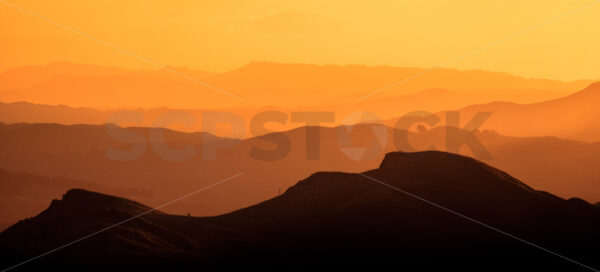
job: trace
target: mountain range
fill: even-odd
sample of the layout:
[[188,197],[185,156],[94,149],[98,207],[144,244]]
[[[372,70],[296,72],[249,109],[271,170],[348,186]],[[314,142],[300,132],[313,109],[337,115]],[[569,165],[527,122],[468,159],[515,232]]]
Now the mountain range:
[[[359,172],[376,167],[386,152],[397,151],[427,150],[433,146],[439,150],[445,150],[446,127],[406,133],[409,146],[396,145],[394,137],[404,132],[383,127],[386,141],[380,143],[372,125],[359,125],[352,127],[307,127],[241,140],[217,137],[206,133],[186,133],[156,128],[123,128],[124,132],[136,135],[133,142],[125,142],[108,134],[106,125],[13,124],[0,126],[0,168],[19,177],[18,173],[27,174],[23,178],[34,182],[18,182],[18,178],[1,180],[0,184],[11,183],[4,191],[2,209],[12,211],[3,215],[0,221],[10,223],[33,215],[44,208],[44,203],[59,196],[67,188],[59,182],[53,185],[46,177],[71,180],[77,187],[109,194],[119,193],[125,197],[154,206],[178,196],[183,192],[192,191],[237,173],[243,173],[236,181],[214,188],[202,197],[186,199],[166,208],[167,212],[179,214],[216,215],[249,206],[274,196],[290,187],[298,180],[317,171],[336,171]],[[478,131],[467,134],[476,137],[492,156],[487,162],[538,188],[566,198],[579,197],[594,203],[600,201],[598,159],[600,155],[600,144],[591,144],[552,137],[507,137],[491,131]],[[289,151],[269,160],[251,155],[257,149],[268,151],[281,147],[274,144],[270,140],[284,137],[289,140]],[[127,161],[112,159],[108,154],[109,150],[129,152],[139,147],[143,148]],[[183,154],[171,154],[151,139],[154,130],[164,133],[165,146]],[[45,192],[25,209],[13,205],[27,199],[30,191]],[[307,159],[307,145],[315,145],[318,138],[319,159]],[[216,150],[214,159],[203,157],[205,148]],[[466,145],[459,153],[477,158]],[[320,133],[307,144],[308,130]]]
[[[527,103],[565,96],[588,85],[593,81],[583,80],[570,82],[542,79],[528,79],[504,73],[473,70],[437,69],[430,71],[418,68],[351,65],[344,66],[253,62],[229,72],[217,74],[172,67],[161,70],[133,70],[64,62],[59,62],[41,66],[16,67],[0,74],[0,100],[4,102],[26,101],[39,104],[64,105],[105,109],[124,108],[144,108],[165,107],[183,109],[202,109],[275,106],[287,108],[300,107],[312,107],[331,108],[333,103],[338,111],[343,104],[350,111],[355,108],[356,101],[383,88],[387,91],[372,98],[377,99],[398,96],[397,100],[424,90],[443,88],[459,94],[452,97],[455,105],[462,97],[471,97],[465,103],[476,101],[480,103],[495,101],[511,101]],[[429,103],[435,103],[435,108],[423,108],[418,110],[439,110],[453,108],[442,99],[432,99],[430,95]],[[378,109],[385,108],[391,112],[394,104],[380,104]],[[396,84],[416,74],[424,74],[402,84]]]
[[[600,265],[594,250],[599,241],[600,213],[600,198],[600,129],[596,102],[600,100],[600,84],[586,79],[569,82],[526,78],[488,71],[350,65],[344,66],[255,62],[222,74],[172,67],[159,70],[135,70],[61,62],[10,69],[0,74],[0,231],[0,265],[6,268],[54,249],[60,249],[23,265],[22,269],[102,270],[283,269],[366,269],[396,267],[410,270],[437,269],[486,270],[593,270]],[[203,117],[215,111],[238,114],[246,133],[231,133],[235,127],[220,126],[207,131]],[[293,112],[334,112],[335,121],[314,126],[294,121]],[[286,119],[280,124],[269,123],[257,130],[252,118],[269,111],[282,112]],[[398,127],[397,123],[428,115],[436,123],[418,122]],[[467,125],[480,112],[490,115],[478,128]],[[465,145],[453,146],[451,140],[471,140]],[[420,76],[398,85],[415,74]]]
[[387,154],[378,168],[360,173],[324,172],[315,173],[297,183],[278,196],[258,204],[226,214],[210,217],[199,217],[171,215],[130,200],[79,189],[70,190],[37,216],[19,222],[0,234],[0,247],[3,251],[3,266],[8,267],[54,249],[59,249],[18,267],[26,270],[42,268],[113,270],[145,269],[150,270],[259,268],[272,270],[307,269],[321,270],[334,268],[343,269],[396,267],[402,269],[456,269],[474,271],[531,270],[529,269],[583,271],[600,266],[595,249],[599,241],[600,210],[580,199],[563,199],[546,192],[536,190],[504,172],[471,158],[438,151],[412,153],[396,152]]
[[[5,103],[13,99],[6,97],[0,104],[0,122],[9,123],[29,122],[33,123],[89,124],[122,123],[124,114],[137,114],[138,118],[131,125],[147,127],[158,126],[188,132],[207,131],[203,126],[204,114],[211,111],[224,112],[236,115],[247,124],[251,123],[254,117],[267,111],[278,111],[288,115],[292,112],[306,111],[331,112],[335,113],[335,121],[323,123],[330,126],[345,124],[357,114],[367,112],[371,115],[369,119],[358,121],[369,122],[383,120],[386,125],[394,127],[399,117],[418,111],[439,115],[441,125],[446,123],[446,113],[453,111],[458,112],[462,124],[466,124],[477,114],[483,112],[492,113],[479,128],[497,131],[503,135],[519,137],[538,137],[551,136],[592,143],[600,141],[600,130],[594,125],[600,122],[596,102],[600,100],[600,83],[593,83],[571,92],[564,91],[517,89],[487,89],[484,83],[480,89],[466,90],[436,88],[426,89],[437,85],[423,85],[424,90],[416,88],[414,93],[358,101],[338,99],[325,103],[312,102],[303,104],[302,99],[295,99],[299,104],[289,108],[269,106],[268,98],[261,100],[267,103],[221,108],[214,105],[203,108],[197,108],[201,103],[197,103],[195,108],[138,108],[130,106],[125,108],[109,109],[100,109],[59,105],[34,104],[27,102]],[[569,84],[550,81],[539,86],[571,88],[582,85],[583,81]],[[278,126],[279,130],[290,130],[305,124],[287,120]],[[56,97],[66,88],[61,87],[46,89],[44,86],[36,89]],[[39,102],[75,104],[65,100],[49,101],[21,97],[32,102]],[[126,94],[140,100],[135,88],[123,83],[127,88]],[[226,136],[229,130],[220,128],[211,132]],[[519,84],[530,87],[534,83],[525,84],[525,79],[513,79]],[[0,97],[10,92],[3,91],[0,83]],[[468,72],[453,71],[463,76],[468,76]],[[94,91],[86,86],[80,86],[83,90]],[[20,84],[4,82],[7,86]],[[177,97],[176,93],[168,97]],[[161,105],[170,105],[166,102]]]

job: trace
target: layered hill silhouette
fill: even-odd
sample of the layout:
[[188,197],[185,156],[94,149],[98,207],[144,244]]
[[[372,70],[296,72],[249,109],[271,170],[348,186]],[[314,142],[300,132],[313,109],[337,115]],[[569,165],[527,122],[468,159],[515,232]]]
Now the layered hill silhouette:
[[147,197],[153,194],[149,191],[132,187],[118,189],[114,187],[58,177],[43,177],[20,172],[16,173],[10,172],[0,169],[0,198],[2,199],[0,206],[0,212],[2,216],[0,220],[0,230],[4,230],[9,226],[20,220],[31,216],[38,213],[46,208],[48,204],[48,199],[53,199],[72,188],[85,188],[89,190],[99,191],[110,194],[123,195],[130,197]]
[[491,116],[480,129],[492,129],[506,135],[525,137],[554,136],[588,142],[600,142],[600,111],[596,105],[600,99],[600,81],[590,85],[584,89],[571,95],[562,98],[531,104],[518,104],[507,102],[496,102],[487,104],[470,106],[459,110],[464,123],[468,122],[477,112],[492,112]]
[[165,214],[133,201],[78,189],[68,191],[61,200],[53,200],[50,207],[35,217],[19,222],[0,234],[0,246],[4,252],[3,265],[8,267],[96,232],[101,232],[23,265],[24,269],[48,268],[75,269],[89,268],[118,270],[137,269],[157,270],[164,269],[232,268],[295,269],[310,268],[321,270],[332,268],[381,268],[393,265],[407,269],[460,269],[465,270],[542,269],[580,271],[599,265],[595,250],[599,241],[600,212],[598,208],[580,199],[564,199],[532,188],[504,172],[471,158],[438,151],[412,153],[395,152],[387,154],[378,168],[361,173],[319,172],[297,183],[281,195],[261,203],[224,215],[200,218]]
[[[165,130],[165,145],[177,152],[183,152],[182,158],[164,151],[152,142],[150,136],[152,128],[128,128],[124,131],[138,134],[136,145],[146,146],[143,153],[129,161],[111,159],[107,154],[108,150],[131,151],[135,145],[114,138],[106,132],[106,126],[41,124],[0,125],[0,167],[11,173],[23,172],[37,177],[39,185],[27,187],[27,182],[20,183],[19,179],[30,179],[16,175],[12,182],[0,179],[0,184],[10,183],[3,195],[2,210],[14,210],[1,216],[0,222],[13,222],[41,211],[45,203],[59,196],[67,187],[61,183],[44,182],[46,176],[72,180],[74,186],[109,194],[116,194],[154,206],[177,197],[183,192],[192,191],[239,173],[244,173],[234,181],[215,188],[202,197],[187,199],[165,208],[167,212],[180,214],[213,215],[228,212],[254,204],[277,195],[304,177],[317,171],[334,171],[357,172],[375,168],[386,152],[397,151],[426,150],[432,146],[445,151],[445,129],[441,127],[417,133],[407,133],[410,147],[394,145],[394,134],[400,132],[387,129],[387,141],[380,145],[371,125],[357,125],[350,132],[347,127],[304,127],[268,136],[239,140],[216,137],[205,133],[192,134]],[[579,197],[594,203],[600,201],[598,162],[600,155],[600,145],[571,141],[550,137],[517,138],[503,136],[493,132],[474,132],[476,136],[493,157],[487,162],[538,188],[566,198]],[[279,147],[266,140],[283,136],[290,140],[289,152],[268,160],[250,154],[255,150],[271,151]],[[319,159],[307,159],[307,130],[319,132]],[[10,203],[20,203],[29,198],[27,191],[45,192],[25,210]],[[216,149],[214,159],[203,157],[204,149]],[[463,147],[459,152],[469,156],[474,156],[468,147]],[[312,137],[311,144],[313,151],[315,142]],[[185,152],[186,148],[192,149],[192,153]],[[57,189],[46,189],[53,186]]]
[[[341,124],[341,121],[360,110],[374,113],[378,118],[385,119],[392,118],[415,111],[423,111],[436,112],[449,109],[456,109],[475,104],[481,104],[500,100],[522,103],[528,103],[537,102],[564,96],[569,92],[556,90],[540,90],[482,89],[467,91],[436,88],[437,89],[428,89],[405,95],[397,95],[384,98],[374,98],[357,102],[353,101],[349,103],[336,100],[314,106],[305,106],[299,105],[288,108],[269,106],[262,107],[256,106],[218,109],[211,107],[203,109],[178,109],[163,107],[143,109],[127,107],[119,109],[102,110],[88,107],[72,107],[64,105],[50,105],[25,102],[0,103],[0,122],[7,123],[48,123],[71,124],[102,124],[115,121],[122,112],[133,111],[141,114],[144,118],[135,124],[139,126],[152,127],[161,116],[167,116],[173,112],[183,113],[196,120],[193,124],[186,126],[178,124],[164,124],[165,127],[188,132],[194,132],[203,130],[201,122],[203,112],[210,111],[225,111],[235,113],[248,123],[258,114],[265,111],[279,111],[287,113],[294,111],[334,111],[337,117],[337,124]],[[288,122],[282,128],[291,129],[301,126],[302,124]]]
[[[31,66],[12,69],[0,74],[0,100],[4,102],[26,101],[39,104],[66,105],[77,107],[110,108],[120,107],[131,108],[151,108],[159,106],[174,108],[227,108],[241,105],[258,107],[272,105],[288,108],[295,106],[313,106],[353,103],[359,98],[423,72],[425,69],[381,66],[372,67],[357,65],[340,66],[332,65],[289,64],[262,62],[252,62],[233,71],[217,74],[180,68],[154,71],[146,70],[134,71],[107,67],[69,63],[55,63],[44,66]],[[474,70],[464,71],[449,69],[436,69],[424,75],[389,89],[383,97],[410,95],[424,90],[440,88],[463,93],[453,97],[457,99],[468,94],[479,97],[479,103],[501,100],[506,100],[524,103],[559,97],[580,89],[589,84],[588,80],[569,82],[541,79],[527,79],[509,74]],[[430,102],[443,105],[442,101],[431,98]],[[393,108],[392,104],[379,106]],[[436,110],[428,108],[419,110]]]

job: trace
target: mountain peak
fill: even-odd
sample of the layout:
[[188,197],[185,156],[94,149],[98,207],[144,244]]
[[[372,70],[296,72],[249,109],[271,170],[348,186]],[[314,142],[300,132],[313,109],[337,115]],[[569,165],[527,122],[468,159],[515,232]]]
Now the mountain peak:
[[84,189],[74,188],[69,190],[63,195],[62,200],[64,202],[69,202],[74,201],[78,202],[83,201],[87,202],[92,201],[96,201],[100,200],[102,201],[118,199],[117,197],[106,195],[96,192],[89,191]]
[[588,89],[600,89],[600,81],[596,82],[594,82],[590,84],[587,88]]
[[579,92],[587,92],[600,93],[600,81],[598,82],[594,82],[592,83],[587,87],[581,91]]
[[[593,102],[597,101],[597,96],[600,95],[600,81],[598,82],[593,82],[583,89],[568,96],[554,100],[555,101],[562,101],[577,98],[583,99],[588,102]],[[578,101],[580,100],[576,100],[574,101]],[[579,103],[578,106],[580,106]]]
[[117,197],[89,191],[82,189],[71,189],[64,194],[61,200],[54,199],[49,208],[41,214],[68,214],[84,212],[95,212],[108,210],[112,210],[134,215],[142,213],[152,209],[139,203],[129,200]]
[[438,168],[455,167],[482,167],[488,169],[493,169],[493,168],[484,163],[483,163],[472,158],[457,154],[439,151],[431,151],[409,152],[398,151],[396,152],[391,152],[386,154],[380,165],[379,169],[384,171],[389,170],[393,171],[406,170],[418,170],[422,168],[434,169]]
[[[530,187],[506,173],[473,158],[457,154],[439,151],[403,152],[399,151],[386,154],[377,171],[384,173],[391,176],[400,177],[411,178],[428,176],[435,179],[439,178],[458,181],[462,182],[469,181],[470,185],[475,187],[486,186],[487,181],[493,181],[501,186],[512,185],[508,187],[516,187],[531,192],[535,191]],[[452,184],[446,184],[450,186],[455,186]]]

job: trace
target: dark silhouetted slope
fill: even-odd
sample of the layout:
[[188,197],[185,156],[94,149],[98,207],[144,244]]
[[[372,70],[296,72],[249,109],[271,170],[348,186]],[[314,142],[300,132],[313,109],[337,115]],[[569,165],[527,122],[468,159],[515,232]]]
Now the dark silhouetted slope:
[[125,199],[79,189],[71,189],[59,200],[54,200],[47,209],[35,217],[21,221],[4,231],[0,236],[3,253],[3,265],[25,258],[29,258],[84,237],[88,237],[75,245],[62,249],[53,256],[32,265],[29,269],[43,267],[57,269],[78,269],[82,268],[98,270],[112,269],[123,270],[144,267],[150,268],[167,267],[174,269],[205,263],[212,263],[223,259],[222,255],[231,246],[242,249],[252,245],[252,249],[261,249],[240,234],[222,227],[203,222],[200,218],[170,215],[152,209],[136,202]]
[[[136,133],[146,141],[146,150],[140,157],[132,161],[116,161],[107,157],[107,149],[131,150],[132,146],[108,136],[105,126],[80,125],[68,126],[53,124],[16,124],[0,126],[0,167],[11,172],[22,172],[41,177],[59,177],[79,182],[68,186],[45,181],[36,182],[33,190],[15,176],[10,190],[6,189],[0,208],[8,213],[0,213],[0,221],[11,222],[36,214],[52,199],[63,193],[66,189],[76,187],[111,194],[115,194],[154,206],[241,172],[245,173],[228,184],[211,189],[214,193],[186,200],[165,208],[166,212],[203,216],[221,214],[252,205],[277,195],[279,190],[284,191],[301,179],[317,171],[361,172],[377,167],[386,152],[398,150],[409,151],[393,144],[393,132],[389,130],[387,146],[373,149],[373,153],[357,161],[347,156],[342,148],[351,147],[368,148],[377,140],[369,126],[355,126],[347,140],[339,133],[347,130],[343,127],[320,127],[320,158],[316,160],[306,160],[306,127],[283,132],[291,141],[291,150],[285,157],[270,161],[264,161],[251,156],[252,148],[272,150],[275,146],[259,137],[240,141],[215,137],[205,133],[183,133],[166,130],[165,135],[166,145],[177,151],[188,145],[197,152],[187,160],[174,162],[161,157],[149,142],[149,128],[130,128],[125,131]],[[600,173],[597,166],[600,161],[600,144],[591,144],[548,137],[517,138],[504,136],[491,132],[475,132],[476,136],[493,156],[493,160],[486,162],[539,189],[547,191],[564,198],[579,197],[594,203],[600,199],[600,187],[596,186]],[[409,134],[409,143],[419,151],[433,145],[444,151],[445,136],[444,128]],[[220,148],[215,160],[203,159],[204,140],[230,146]],[[31,209],[26,205],[27,201],[34,201],[36,209]],[[462,154],[471,155],[467,147],[462,149]],[[222,195],[228,195],[224,201]]]
[[[595,250],[599,238],[600,214],[596,207],[578,199],[565,200],[548,193],[537,191],[502,171],[470,158],[443,152],[431,151],[412,153],[388,153],[378,169],[358,174],[334,172],[316,173],[292,186],[282,195],[250,207],[217,217],[197,218],[152,212],[111,229],[29,264],[62,265],[67,268],[100,264],[106,269],[123,269],[133,267],[158,270],[171,266],[190,269],[256,266],[277,269],[379,268],[395,264],[408,269],[458,269],[478,271],[485,265],[494,265],[484,270],[513,269],[517,270],[538,269],[581,270],[580,266],[506,235],[510,234],[587,265],[599,266]],[[80,190],[71,190],[59,201],[55,201],[46,211],[35,217],[18,223],[0,234],[0,244],[16,258],[55,247],[150,209],[132,201]],[[70,259],[68,264],[59,262]]]

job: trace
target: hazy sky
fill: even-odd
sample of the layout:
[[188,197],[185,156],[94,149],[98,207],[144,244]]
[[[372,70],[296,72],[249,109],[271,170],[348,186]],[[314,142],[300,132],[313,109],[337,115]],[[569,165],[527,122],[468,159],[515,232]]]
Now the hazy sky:
[[[120,51],[69,31],[3,3],[8,2],[98,39],[158,63],[211,71],[224,71],[236,68],[252,60],[325,64],[360,64],[428,67],[444,63],[482,47],[487,48],[443,66],[455,68],[503,71],[531,77],[542,77],[566,80],[585,78],[600,79],[600,1],[588,0],[549,1],[535,0],[483,1],[479,0],[365,1],[338,0],[246,1],[225,0],[213,1],[82,1],[78,0],[42,1],[0,0],[0,70],[28,64],[43,64],[55,61],[68,61],[134,68],[156,68],[150,64]],[[598,4],[572,11],[576,8],[593,2]]]

